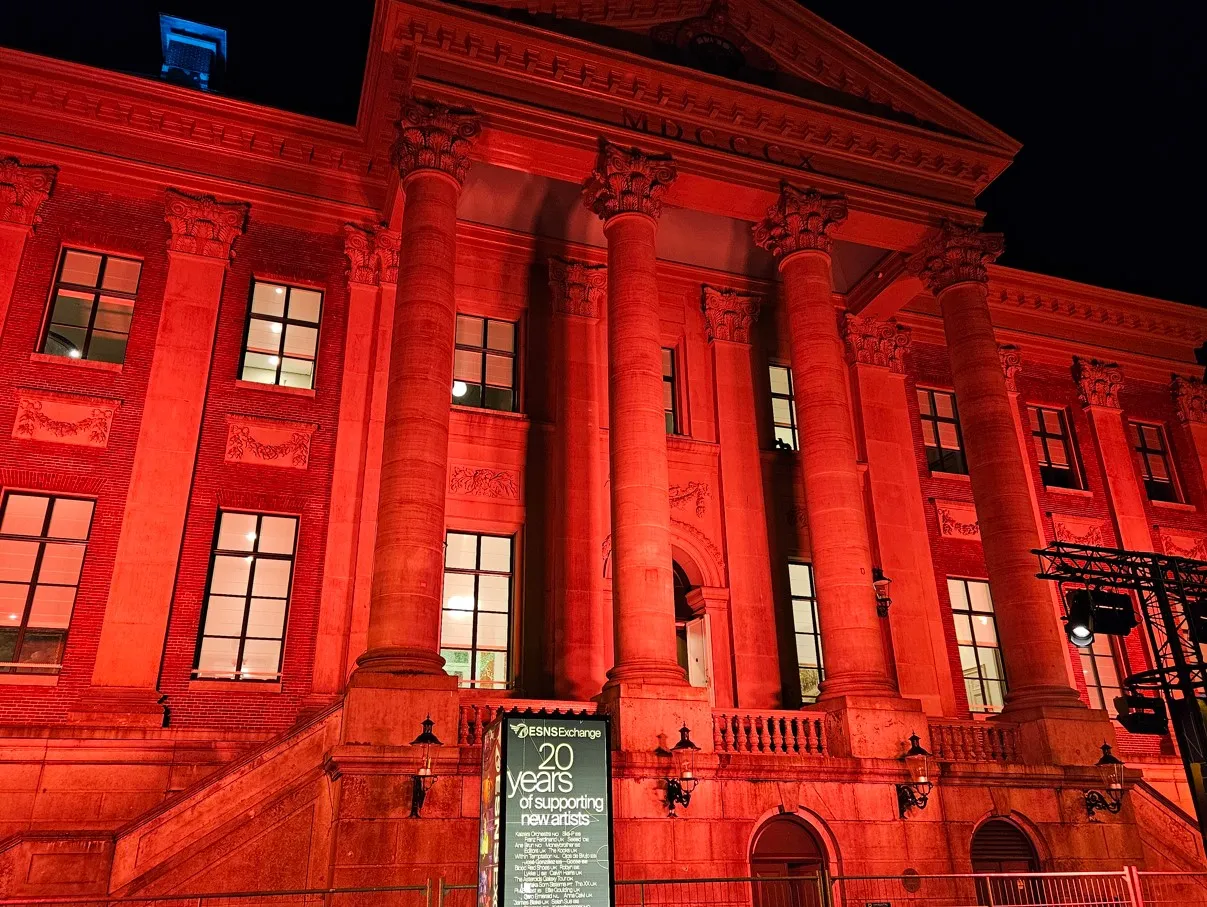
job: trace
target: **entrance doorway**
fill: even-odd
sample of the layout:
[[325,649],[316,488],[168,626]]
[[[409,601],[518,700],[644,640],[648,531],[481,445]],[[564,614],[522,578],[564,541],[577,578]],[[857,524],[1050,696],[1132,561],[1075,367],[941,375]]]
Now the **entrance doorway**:
[[752,882],[754,907],[818,907],[822,904],[821,879],[826,860],[821,844],[805,823],[790,815],[781,815],[768,820],[756,833],[751,852],[751,874],[757,881]]
[[[1003,819],[992,819],[981,825],[974,833],[971,844],[971,864],[974,873],[996,873],[1019,874],[1036,873],[1040,871],[1040,863],[1033,845],[1027,835],[1015,824]],[[1019,878],[978,878],[976,882],[978,903],[982,905],[1018,905],[1044,902],[1044,895],[1036,881]]]
[[690,685],[709,689],[711,677],[711,649],[708,617],[707,613],[697,614],[687,600],[692,587],[686,573],[678,563],[673,563],[674,597],[678,664],[686,671]]

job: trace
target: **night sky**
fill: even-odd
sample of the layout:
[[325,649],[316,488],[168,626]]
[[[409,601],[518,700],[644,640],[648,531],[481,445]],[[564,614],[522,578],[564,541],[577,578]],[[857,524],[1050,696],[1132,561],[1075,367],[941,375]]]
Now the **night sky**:
[[[1203,118],[1207,103],[1207,4],[1186,1],[1020,0],[1005,4],[979,4],[971,0],[928,0],[916,3],[859,3],[848,0],[806,0],[807,7],[1024,144],[1014,164],[981,196],[980,207],[988,212],[988,227],[1006,232],[1005,264],[1108,287],[1204,305],[1207,300],[1202,284],[1205,204]],[[321,17],[303,12],[307,4],[245,0],[177,0],[162,10],[228,29],[230,60],[223,93],[347,123],[355,119],[372,11],[372,0],[342,0]],[[131,0],[74,2],[9,3],[0,22],[0,44],[133,73],[157,73],[161,61],[158,34],[159,3]]]

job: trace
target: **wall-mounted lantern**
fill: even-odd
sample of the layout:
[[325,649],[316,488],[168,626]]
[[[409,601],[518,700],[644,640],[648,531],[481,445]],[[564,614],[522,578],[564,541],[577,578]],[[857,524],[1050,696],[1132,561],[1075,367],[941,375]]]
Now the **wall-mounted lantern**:
[[873,567],[872,576],[872,583],[876,600],[877,614],[884,619],[888,616],[891,599],[889,592],[892,580],[884,575],[881,567]]
[[437,780],[432,769],[432,748],[442,746],[441,742],[433,733],[434,723],[429,715],[422,723],[422,733],[410,744],[421,748],[421,761],[419,770],[413,777],[411,809],[410,817],[418,818],[428,792]]
[[680,740],[668,751],[660,747],[659,754],[670,755],[672,759],[673,772],[666,780],[666,803],[669,817],[675,817],[677,804],[686,809],[689,805],[692,794],[698,783],[696,772],[696,758],[699,748],[690,738],[689,728],[684,724],[680,730]]
[[1104,791],[1088,790],[1084,792],[1087,815],[1092,817],[1097,810],[1104,810],[1111,814],[1116,814],[1120,811],[1124,794],[1123,783],[1125,764],[1111,753],[1111,745],[1104,743],[1102,747],[1102,755],[1096,764],[1103,781]]
[[904,818],[908,810],[913,809],[923,810],[927,807],[929,795],[933,788],[932,775],[931,754],[920,745],[920,738],[915,733],[909,738],[911,745],[903,757],[910,779],[909,783],[896,785],[900,818]]

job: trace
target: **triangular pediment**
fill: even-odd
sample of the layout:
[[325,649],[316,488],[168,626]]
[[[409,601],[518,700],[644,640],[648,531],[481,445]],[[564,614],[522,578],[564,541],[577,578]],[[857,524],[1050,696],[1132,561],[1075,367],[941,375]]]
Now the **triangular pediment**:
[[851,111],[978,141],[1013,153],[1020,147],[1013,139],[791,0],[631,0],[627,4],[608,0],[489,0],[462,4],[598,44]]

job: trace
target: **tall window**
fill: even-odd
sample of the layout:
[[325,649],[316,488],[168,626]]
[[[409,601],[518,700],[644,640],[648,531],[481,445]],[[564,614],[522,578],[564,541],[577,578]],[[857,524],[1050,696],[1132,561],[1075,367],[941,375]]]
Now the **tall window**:
[[1061,410],[1034,406],[1028,408],[1034,446],[1044,486],[1067,488],[1080,488],[1080,482],[1073,458],[1070,434],[1065,413]]
[[942,391],[918,388],[917,392],[922,430],[928,465],[932,472],[967,474],[968,470],[963,450],[962,434],[954,394]]
[[273,385],[311,389],[314,385],[314,371],[323,296],[319,291],[255,280],[253,283],[241,373],[242,380]]
[[677,375],[675,357],[675,352],[673,348],[662,348],[662,364],[664,399],[665,424],[666,434],[678,434],[680,430],[677,402]]
[[456,343],[452,397],[454,403],[503,411],[515,411],[517,402],[516,385],[516,323],[458,314],[456,326]]
[[223,511],[218,516],[209,580],[193,674],[197,678],[254,681],[274,681],[280,678],[283,644],[292,580],[298,522],[298,517]]
[[64,248],[60,260],[51,307],[40,349],[43,353],[100,362],[123,363],[141,271],[141,261]]
[[774,445],[777,449],[794,450],[798,449],[798,435],[795,420],[794,398],[791,369],[784,366],[770,365],[769,370],[774,430]]
[[8,673],[56,672],[61,664],[95,504],[89,500],[25,493],[9,492],[0,503],[0,671]]
[[1097,709],[1107,709],[1114,715],[1114,699],[1122,694],[1118,665],[1110,636],[1099,634],[1094,637],[1091,647],[1078,649],[1090,706]]
[[1003,706],[1007,685],[996,630],[996,623],[988,582],[949,578],[947,582],[964,680],[970,709],[975,712],[997,711]]
[[1170,464],[1166,436],[1162,426],[1132,422],[1128,424],[1131,431],[1134,448],[1140,457],[1142,474],[1147,495],[1152,501],[1179,502],[1179,496]]
[[461,685],[488,688],[505,688],[509,681],[510,624],[513,574],[513,539],[507,537],[451,532],[447,534],[441,636],[441,652],[449,672],[461,678]]
[[803,563],[789,563],[789,576],[802,702],[808,704],[815,702],[820,694],[819,685],[824,676],[820,629],[811,566]]

